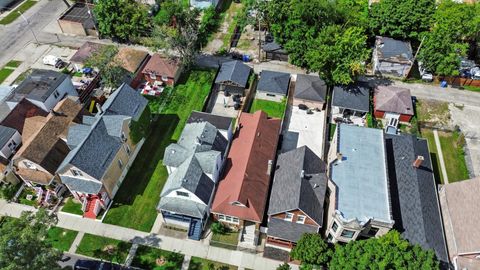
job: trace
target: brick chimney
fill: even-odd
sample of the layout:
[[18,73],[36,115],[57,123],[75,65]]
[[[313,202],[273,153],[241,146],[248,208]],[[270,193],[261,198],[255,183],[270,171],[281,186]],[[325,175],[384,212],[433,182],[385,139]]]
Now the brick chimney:
[[424,161],[424,157],[420,155],[419,155],[413,163],[413,165],[415,168],[419,168],[423,162]]

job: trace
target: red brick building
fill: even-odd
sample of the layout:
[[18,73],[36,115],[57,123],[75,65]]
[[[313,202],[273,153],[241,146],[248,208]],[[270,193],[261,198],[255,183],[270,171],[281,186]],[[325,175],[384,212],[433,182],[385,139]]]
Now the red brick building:
[[409,89],[391,86],[378,86],[374,92],[374,114],[376,118],[398,118],[400,122],[409,122],[414,115],[414,111],[412,97]]

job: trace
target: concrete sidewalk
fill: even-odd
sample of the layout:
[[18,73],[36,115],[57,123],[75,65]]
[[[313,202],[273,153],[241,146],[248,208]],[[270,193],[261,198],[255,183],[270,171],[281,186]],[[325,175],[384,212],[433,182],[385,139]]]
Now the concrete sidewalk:
[[[85,219],[74,215],[58,212],[58,227],[111,238],[149,246],[159,248],[170,251],[178,252],[190,257],[193,256],[251,269],[276,269],[281,262],[265,258],[260,254],[253,254],[246,252],[213,247],[204,242],[185,239],[183,240],[167,236],[143,232],[131,229],[113,225],[101,223],[95,220]],[[15,217],[19,217],[22,211],[37,211],[32,207],[15,203],[8,203],[4,200],[0,200],[0,215],[6,215]],[[298,265],[292,265],[292,269],[298,269]]]
[[436,146],[440,163],[441,170],[443,178],[444,184],[448,184],[449,182],[447,173],[444,159],[440,141],[439,138],[438,132],[435,128],[433,131]]

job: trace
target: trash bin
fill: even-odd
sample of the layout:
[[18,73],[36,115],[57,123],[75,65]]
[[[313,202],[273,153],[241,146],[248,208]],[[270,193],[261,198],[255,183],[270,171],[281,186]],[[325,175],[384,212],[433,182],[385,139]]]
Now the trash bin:
[[245,54],[243,56],[243,62],[249,62],[250,60],[250,59],[249,55]]
[[446,88],[448,85],[447,81],[443,80],[443,82],[442,80],[440,85],[442,88]]

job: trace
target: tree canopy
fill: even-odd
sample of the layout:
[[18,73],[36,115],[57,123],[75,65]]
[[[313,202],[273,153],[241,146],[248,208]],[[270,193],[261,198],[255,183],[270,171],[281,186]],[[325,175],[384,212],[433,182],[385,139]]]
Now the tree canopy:
[[98,69],[100,73],[101,79],[103,85],[109,88],[115,88],[119,86],[124,80],[126,78],[131,75],[128,71],[123,68],[123,63],[116,57],[118,53],[118,47],[111,45],[103,47],[98,51],[92,54],[85,62],[85,66],[94,67]]
[[134,0],[103,0],[101,1],[97,1],[94,7],[94,12],[98,25],[98,30],[102,36],[109,37],[113,39],[117,39],[124,42],[133,40],[138,37],[146,35],[150,27],[150,23],[146,6],[138,3]]
[[47,235],[48,229],[56,223],[55,219],[47,214],[45,210],[41,209],[35,214],[28,212],[23,212],[19,219],[9,218],[0,225],[0,269],[31,269],[48,270],[61,269],[57,262],[62,258],[62,252],[55,249],[44,239]]
[[302,261],[302,264],[319,266],[322,265],[326,265],[329,260],[330,260],[331,252],[325,242],[322,238],[320,234],[314,233],[308,233],[302,235],[296,246],[291,251],[290,255],[293,259]]

